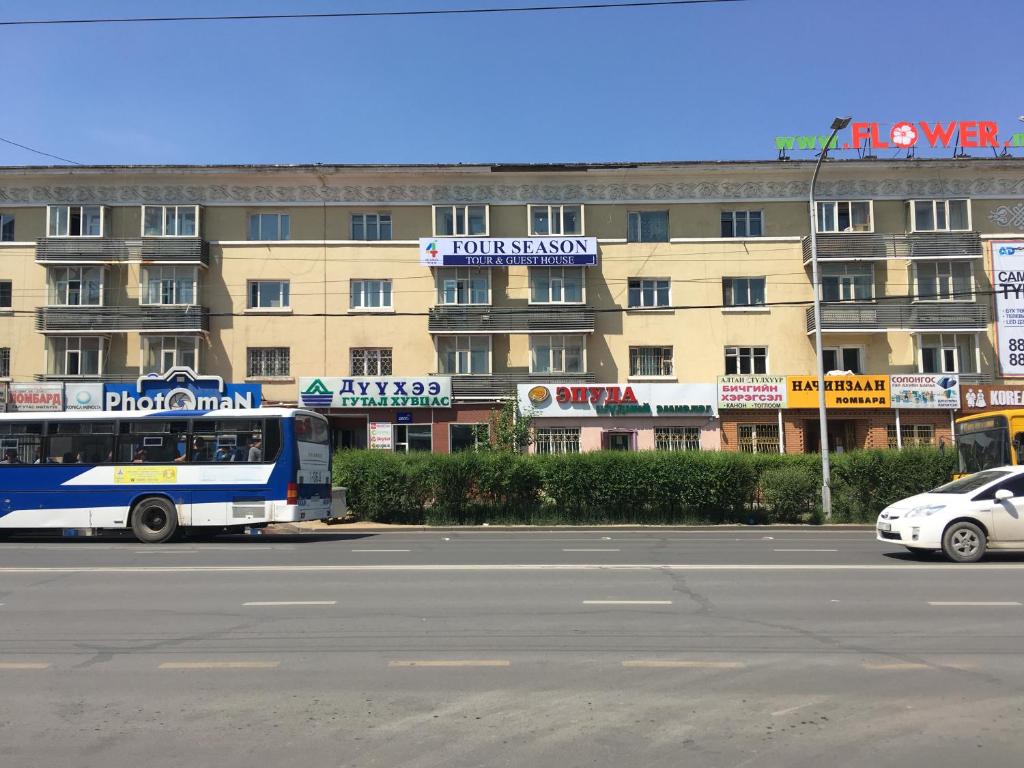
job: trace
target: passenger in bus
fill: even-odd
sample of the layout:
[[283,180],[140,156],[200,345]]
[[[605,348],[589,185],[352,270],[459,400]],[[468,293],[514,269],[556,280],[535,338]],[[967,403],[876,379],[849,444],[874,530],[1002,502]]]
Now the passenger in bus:
[[33,463],[38,465],[39,464],[46,463],[44,460],[44,453],[41,446],[36,448],[35,455],[35,459]]
[[145,448],[141,448],[134,454],[133,463],[145,463],[147,456]]
[[78,463],[76,455],[72,452],[66,452],[62,455],[61,463],[66,464],[71,464]]
[[20,464],[21,462],[19,458],[17,449],[12,448],[4,450],[4,457],[3,464]]
[[223,444],[218,446],[217,450],[214,457],[214,461],[219,462],[230,462],[234,460],[233,452],[231,450],[229,446]]
[[248,454],[247,461],[251,463],[257,463],[262,462],[263,458],[262,451],[262,443],[260,437],[256,436],[250,440],[250,446]]

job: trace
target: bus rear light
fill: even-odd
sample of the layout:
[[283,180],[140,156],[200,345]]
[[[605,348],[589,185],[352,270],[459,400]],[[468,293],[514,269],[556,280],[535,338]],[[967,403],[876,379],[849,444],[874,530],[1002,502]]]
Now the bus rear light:
[[297,483],[288,483],[287,488],[286,503],[289,505],[298,505],[298,487]]

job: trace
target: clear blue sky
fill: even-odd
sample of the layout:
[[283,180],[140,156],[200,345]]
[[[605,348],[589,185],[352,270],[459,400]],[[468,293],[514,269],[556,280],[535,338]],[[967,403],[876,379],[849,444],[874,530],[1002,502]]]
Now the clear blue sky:
[[[427,18],[183,23],[60,27],[0,27],[0,70],[3,74],[0,136],[86,163],[515,162],[772,158],[776,134],[824,132],[835,113],[888,123],[898,120],[992,119],[1002,131],[1024,129],[1016,118],[1022,112],[1021,0],[861,0],[751,0],[740,3],[701,6]],[[0,5],[0,20],[110,15],[155,15],[530,5],[544,0],[93,0],[9,0]],[[0,143],[0,165],[53,162]]]

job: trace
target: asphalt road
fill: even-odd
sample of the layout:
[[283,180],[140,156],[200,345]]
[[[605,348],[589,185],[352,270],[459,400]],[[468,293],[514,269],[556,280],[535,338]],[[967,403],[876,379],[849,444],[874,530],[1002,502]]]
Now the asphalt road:
[[67,766],[381,766],[871,766],[1017,765],[1024,750],[1024,555],[1002,555],[969,567],[911,558],[864,530],[722,529],[709,530],[441,530],[227,538],[213,542],[144,546],[122,537],[79,540],[19,538],[0,544],[0,767]]

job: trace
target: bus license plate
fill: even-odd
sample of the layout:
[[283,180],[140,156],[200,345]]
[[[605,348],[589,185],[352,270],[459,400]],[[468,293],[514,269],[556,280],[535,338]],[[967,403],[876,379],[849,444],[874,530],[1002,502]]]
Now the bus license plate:
[[881,531],[887,532],[891,531],[892,527],[890,523],[886,522],[878,522],[878,529]]

